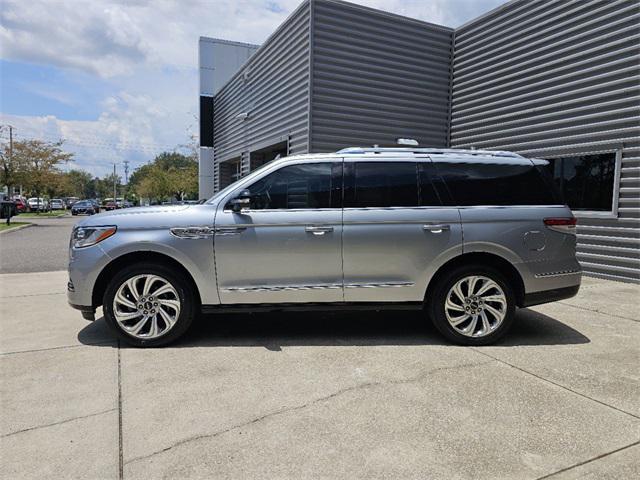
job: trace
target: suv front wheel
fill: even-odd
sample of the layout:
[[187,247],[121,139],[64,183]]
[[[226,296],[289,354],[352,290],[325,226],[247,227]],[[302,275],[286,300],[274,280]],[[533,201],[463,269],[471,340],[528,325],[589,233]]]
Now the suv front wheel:
[[130,266],[117,273],[107,287],[103,301],[104,316],[108,324],[122,340],[131,345],[139,347],[149,347],[165,345],[175,340],[186,332],[192,322],[196,312],[194,295],[189,282],[181,273],[173,271],[161,265],[152,263],[139,263]]
[[457,344],[474,346],[494,343],[506,333],[513,323],[515,314],[515,297],[512,289],[502,274],[494,268],[481,265],[470,265],[456,268],[441,277],[428,304],[430,314],[435,327],[448,339]]

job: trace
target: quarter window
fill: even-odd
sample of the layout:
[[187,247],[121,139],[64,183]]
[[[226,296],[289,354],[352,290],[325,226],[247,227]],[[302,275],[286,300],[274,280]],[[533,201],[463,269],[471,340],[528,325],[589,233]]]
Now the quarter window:
[[350,168],[352,173],[347,180],[351,183],[345,191],[345,207],[363,208],[368,207],[414,207],[419,205],[417,170],[416,162],[352,162]]
[[453,204],[464,206],[479,205],[543,205],[558,204],[559,200],[555,194],[551,185],[545,181],[542,174],[531,164],[443,162],[436,162],[437,171],[444,180],[451,195]]
[[574,210],[599,211],[613,211],[613,202],[616,156],[615,152],[606,153],[564,157],[549,159],[548,172],[552,175],[554,182],[562,194],[567,205]]
[[331,208],[332,186],[332,163],[311,163],[286,166],[262,178],[247,188],[251,196],[250,206],[251,210],[274,209],[308,209]]

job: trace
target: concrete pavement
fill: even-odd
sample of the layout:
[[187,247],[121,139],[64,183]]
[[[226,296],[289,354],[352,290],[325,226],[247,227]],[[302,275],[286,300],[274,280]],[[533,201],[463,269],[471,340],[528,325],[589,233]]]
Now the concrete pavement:
[[448,346],[418,315],[402,313],[235,315],[202,319],[184,340],[172,347],[147,350],[118,348],[102,319],[90,324],[65,305],[65,272],[0,275],[0,352],[1,396],[0,449],[2,478],[453,478],[576,479],[640,477],[640,320],[637,311],[640,286],[588,279],[576,299],[520,311],[515,329],[501,344],[492,347],[468,348]]

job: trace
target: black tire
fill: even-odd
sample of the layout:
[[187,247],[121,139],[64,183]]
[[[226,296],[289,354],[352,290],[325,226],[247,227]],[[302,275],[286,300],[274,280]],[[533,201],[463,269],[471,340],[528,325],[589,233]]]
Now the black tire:
[[[187,331],[194,319],[198,310],[196,296],[191,283],[181,272],[175,271],[159,264],[147,262],[140,262],[127,267],[116,274],[107,286],[103,299],[103,311],[106,322],[118,337],[129,345],[137,347],[156,347],[166,345],[173,342],[180,337]],[[176,322],[167,332],[159,337],[151,339],[141,339],[126,332],[121,328],[115,318],[113,310],[113,302],[118,289],[124,282],[133,277],[142,274],[151,274],[161,277],[170,283],[176,291],[181,302],[180,313]]]
[[[493,267],[477,264],[456,267],[440,277],[427,302],[427,311],[434,325],[441,334],[452,342],[460,345],[473,346],[487,345],[494,343],[505,335],[514,323],[516,300],[513,288],[502,273]],[[498,284],[504,293],[507,302],[505,316],[501,324],[490,333],[483,336],[475,337],[467,336],[459,332],[449,323],[445,311],[445,305],[448,293],[457,282],[466,277],[475,275],[487,277]]]

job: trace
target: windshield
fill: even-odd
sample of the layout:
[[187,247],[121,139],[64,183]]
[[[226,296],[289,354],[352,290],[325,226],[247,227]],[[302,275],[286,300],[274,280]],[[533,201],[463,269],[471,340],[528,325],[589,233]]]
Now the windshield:
[[89,206],[90,204],[90,202],[86,201],[79,201],[74,204],[74,206],[80,206],[78,207]]
[[207,204],[214,203],[218,199],[224,196],[236,187],[236,183],[240,180],[244,180],[249,179],[254,177],[268,167],[272,165],[272,161],[265,164],[254,170],[248,175],[239,179],[235,182],[229,185],[217,193],[206,202]]

